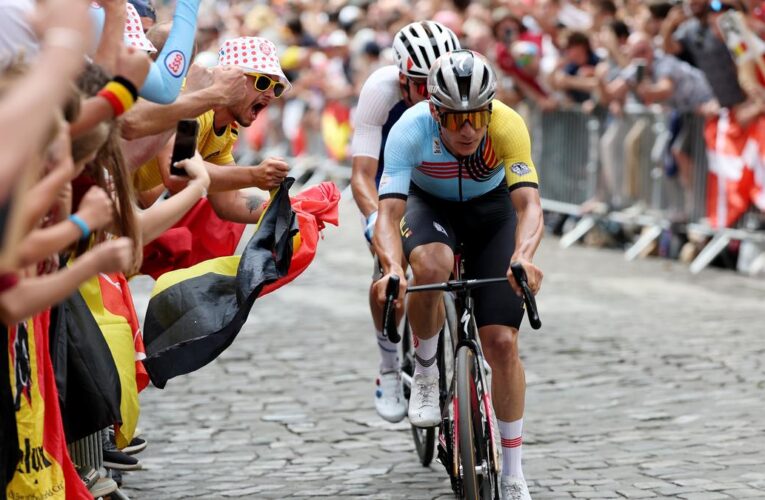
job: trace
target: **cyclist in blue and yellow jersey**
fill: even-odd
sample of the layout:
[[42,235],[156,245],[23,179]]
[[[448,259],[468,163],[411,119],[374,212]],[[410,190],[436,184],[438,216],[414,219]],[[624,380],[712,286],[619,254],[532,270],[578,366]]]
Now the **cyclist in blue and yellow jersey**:
[[[393,51],[396,64],[383,67],[371,74],[362,87],[357,108],[352,146],[352,173],[351,184],[354,198],[363,217],[364,235],[371,244],[378,207],[378,195],[377,188],[384,164],[384,153],[385,142],[391,127],[409,107],[427,98],[426,83],[430,67],[442,54],[460,48],[457,38],[453,32],[441,24],[431,21],[418,21],[405,26],[394,36]],[[370,285],[370,305],[381,359],[375,389],[375,407],[381,417],[391,422],[401,421],[406,414],[407,409],[402,387],[402,381],[397,346],[390,341],[382,330],[381,320],[382,310],[372,298]],[[380,278],[379,264],[375,261],[372,279]]]
[[[373,285],[378,304],[385,303],[385,291],[390,275],[401,276],[400,297],[404,297],[407,285],[402,264],[404,256],[412,270],[415,285],[447,281],[454,266],[454,253],[460,245],[468,279],[508,276],[508,283],[479,288],[475,291],[476,319],[483,350],[492,371],[492,392],[502,440],[503,460],[501,485],[503,498],[530,500],[521,465],[521,441],[525,394],[525,376],[518,349],[518,330],[523,314],[521,291],[510,270],[510,261],[518,261],[524,266],[532,292],[538,292],[543,272],[531,262],[543,234],[543,218],[539,195],[537,174],[531,158],[529,133],[520,115],[495,98],[496,75],[484,57],[470,50],[457,50],[439,58],[428,73],[429,100],[411,107],[392,127],[385,148],[385,167],[379,185],[379,211],[373,243],[386,275]],[[423,427],[437,426],[440,421],[437,355],[438,333],[445,321],[440,292],[412,294],[407,300],[407,315],[416,339],[415,355],[416,363],[408,414],[411,424]]]

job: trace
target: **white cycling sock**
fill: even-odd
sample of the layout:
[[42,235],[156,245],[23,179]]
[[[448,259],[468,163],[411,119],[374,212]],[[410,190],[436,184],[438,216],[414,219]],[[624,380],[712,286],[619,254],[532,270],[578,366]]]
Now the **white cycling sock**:
[[379,367],[381,373],[383,373],[398,370],[400,366],[399,361],[397,345],[391,342],[386,335],[385,335],[380,331],[376,331],[377,343],[381,359]]
[[430,376],[438,375],[438,366],[436,362],[436,356],[439,336],[436,335],[428,339],[423,339],[413,336],[415,348],[415,374],[419,373]]
[[522,438],[523,418],[512,422],[497,420],[500,433],[503,459],[502,470],[502,475],[518,478],[524,478],[521,462],[522,456]]

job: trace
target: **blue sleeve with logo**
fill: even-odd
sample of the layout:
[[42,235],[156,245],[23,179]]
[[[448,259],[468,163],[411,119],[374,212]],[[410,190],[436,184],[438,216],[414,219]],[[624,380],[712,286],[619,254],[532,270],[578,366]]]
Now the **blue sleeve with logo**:
[[[408,195],[412,172],[420,163],[422,145],[426,140],[427,127],[423,127],[423,106],[419,104],[408,109],[392,127],[388,135],[384,151],[385,164],[379,185],[379,199],[392,198],[406,199]],[[425,113],[429,113],[427,103],[424,107]]]
[[156,60],[152,65],[146,80],[139,93],[142,98],[161,104],[168,104],[174,102],[180,91],[183,79],[188,69],[193,46],[200,0],[178,0],[174,14],[172,27],[167,40]]

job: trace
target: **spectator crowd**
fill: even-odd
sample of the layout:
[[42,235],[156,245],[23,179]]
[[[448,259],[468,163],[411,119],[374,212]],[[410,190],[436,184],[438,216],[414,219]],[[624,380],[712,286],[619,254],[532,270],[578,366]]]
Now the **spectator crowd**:
[[[0,0],[0,150],[0,319],[3,325],[0,346],[0,489],[10,498],[84,498],[114,491],[115,481],[71,460],[69,445],[96,432],[103,443],[104,465],[114,470],[136,470],[141,464],[131,455],[147,445],[136,433],[139,411],[138,393],[149,384],[139,318],[126,280],[138,274],[159,275],[217,257],[232,256],[247,223],[256,223],[264,213],[269,191],[280,186],[293,165],[287,160],[314,153],[342,162],[347,161],[357,95],[368,75],[392,61],[392,35],[413,20],[434,19],[454,30],[464,47],[486,55],[501,75],[497,98],[517,108],[547,113],[572,109],[604,117],[598,197],[582,207],[590,211],[597,201],[614,202],[613,177],[625,160],[609,154],[628,114],[652,109],[665,117],[670,136],[664,155],[666,175],[676,177],[684,189],[685,213],[693,201],[692,180],[701,169],[691,150],[694,121],[702,120],[708,167],[706,213],[712,227],[733,226],[748,210],[765,210],[765,13],[755,0],[270,0]],[[197,153],[172,165],[177,136],[192,121]]]

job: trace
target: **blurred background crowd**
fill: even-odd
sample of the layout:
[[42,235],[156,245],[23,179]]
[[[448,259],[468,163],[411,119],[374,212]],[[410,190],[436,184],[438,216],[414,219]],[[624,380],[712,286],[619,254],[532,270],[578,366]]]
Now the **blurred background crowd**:
[[[583,215],[620,213],[650,215],[674,227],[643,251],[694,260],[712,234],[688,232],[686,223],[700,223],[707,228],[744,227],[754,230],[762,226],[761,212],[765,207],[762,127],[763,105],[765,15],[762,2],[751,0],[581,0],[387,1],[345,0],[313,2],[237,2],[204,0],[200,14],[198,64],[214,65],[219,41],[233,36],[258,35],[274,41],[294,88],[287,98],[260,116],[239,142],[239,153],[252,159],[274,151],[289,157],[328,156],[341,164],[348,163],[355,101],[366,77],[379,66],[392,64],[391,41],[397,30],[413,20],[434,19],[454,30],[464,46],[488,56],[500,76],[499,99],[515,107],[528,120],[541,173],[543,198],[562,203],[561,216],[547,219],[563,232]],[[630,245],[643,231],[645,224],[627,224],[605,224],[585,239],[596,244]],[[739,243],[734,243],[733,253],[723,265],[736,266]],[[160,18],[169,5],[156,5]]]

